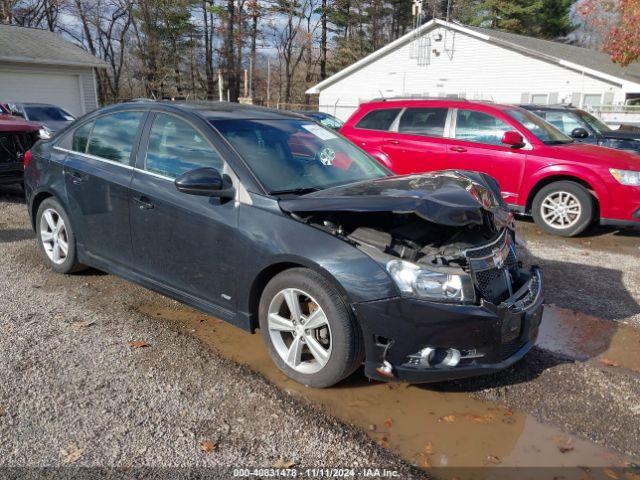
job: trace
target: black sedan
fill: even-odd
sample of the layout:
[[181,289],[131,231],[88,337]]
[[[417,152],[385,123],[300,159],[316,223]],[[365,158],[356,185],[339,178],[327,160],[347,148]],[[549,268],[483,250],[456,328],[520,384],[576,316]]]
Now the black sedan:
[[448,171],[394,178],[384,167],[336,133],[299,116],[267,109],[221,103],[184,104],[139,102],[105,108],[83,117],[52,139],[39,142],[32,150],[24,175],[28,207],[45,261],[58,273],[71,273],[90,266],[124,277],[214,315],[251,332],[259,328],[273,360],[284,373],[304,384],[317,387],[331,386],[352,373],[364,361],[367,377],[425,382],[494,372],[517,361],[534,345],[542,313],[541,281],[538,269],[525,270],[517,260],[512,219],[493,179],[478,173]]
[[622,150],[632,151],[640,153],[640,129],[627,129],[623,127],[617,130],[612,129],[603,122],[588,112],[574,107],[560,105],[558,106],[536,105],[521,105],[521,107],[531,111],[556,127],[567,135],[579,141]]

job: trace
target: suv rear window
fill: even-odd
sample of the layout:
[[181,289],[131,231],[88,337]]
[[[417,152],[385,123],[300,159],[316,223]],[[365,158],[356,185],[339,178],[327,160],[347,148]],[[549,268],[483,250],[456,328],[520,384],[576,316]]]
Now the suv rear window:
[[356,124],[355,128],[361,129],[380,130],[388,130],[400,111],[402,109],[396,108],[392,109],[382,109],[374,110],[368,113]]

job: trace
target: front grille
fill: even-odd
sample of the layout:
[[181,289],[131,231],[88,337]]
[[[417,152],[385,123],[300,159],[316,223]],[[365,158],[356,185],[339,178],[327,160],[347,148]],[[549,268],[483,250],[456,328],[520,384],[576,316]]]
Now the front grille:
[[517,269],[517,261],[514,248],[506,228],[497,239],[487,245],[469,249],[465,253],[476,288],[485,299],[493,303],[498,303],[508,298],[512,290],[512,275]]

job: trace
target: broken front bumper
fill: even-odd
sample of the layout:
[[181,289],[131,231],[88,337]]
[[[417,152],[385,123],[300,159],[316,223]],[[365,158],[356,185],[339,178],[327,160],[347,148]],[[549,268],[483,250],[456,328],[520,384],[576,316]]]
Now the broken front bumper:
[[[506,368],[521,359],[533,346],[537,337],[543,310],[542,287],[540,271],[536,266],[529,271],[519,270],[515,284],[520,286],[511,297],[498,305],[483,301],[480,305],[465,305],[441,303],[400,297],[356,304],[354,309],[363,331],[366,352],[365,373],[368,377],[380,380],[399,380],[415,383],[433,382],[486,374]],[[412,357],[425,348],[443,352],[454,350],[460,353],[459,361],[452,367],[444,363],[431,366],[412,363]]]

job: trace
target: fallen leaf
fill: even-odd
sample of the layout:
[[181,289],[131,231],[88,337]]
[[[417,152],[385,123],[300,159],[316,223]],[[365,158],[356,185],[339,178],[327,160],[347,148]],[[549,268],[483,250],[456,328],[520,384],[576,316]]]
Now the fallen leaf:
[[393,424],[393,420],[390,418],[388,418],[384,420],[384,425],[387,429],[391,428]]
[[385,447],[383,448],[388,448],[389,446],[387,437],[383,436],[381,437],[380,437],[376,443],[380,446]]
[[293,467],[296,463],[292,461],[287,461],[281,458],[280,458],[274,463],[274,468],[284,469],[288,469]]
[[427,444],[425,444],[424,451],[425,454],[429,455],[433,453],[433,447],[432,442],[427,442]]
[[504,412],[504,416],[508,416],[509,417],[514,415],[514,412],[510,410]]
[[619,365],[619,363],[605,357],[603,357],[598,360],[604,365],[610,367],[618,367]]
[[500,458],[496,456],[492,455],[488,455],[487,457],[487,461],[490,463],[495,464],[500,464],[501,462]]
[[203,452],[208,453],[209,453],[217,449],[217,444],[214,443],[208,440],[207,440],[200,442],[200,447]]
[[80,320],[75,320],[72,324],[73,327],[82,329],[86,328],[94,324],[95,323],[94,321]]
[[4,416],[6,412],[6,410],[2,407],[0,407],[0,417]]
[[614,480],[618,480],[620,477],[612,470],[608,468],[604,468],[603,471],[608,477],[613,479]]
[[149,346],[146,342],[142,341],[131,341],[127,344],[132,348],[140,348],[149,347]]
[[376,429],[376,425],[372,424],[370,424],[369,423],[368,428],[371,431],[375,431]]
[[453,422],[455,421],[455,415],[445,415],[447,416],[440,417],[437,421]]
[[559,443],[558,446],[559,451],[564,454],[574,450],[573,443],[572,445],[572,440],[569,438],[564,441]]
[[85,449],[78,448],[76,444],[74,443],[69,445],[66,449],[60,449],[60,455],[62,458],[63,463],[68,464],[74,463],[79,460],[83,453],[84,453]]
[[478,415],[474,414],[471,414],[466,416],[468,419],[478,423],[488,423],[493,421],[495,417],[491,414]]
[[423,468],[427,468],[431,466],[428,455],[424,453],[419,453],[417,456],[419,460],[419,466]]

